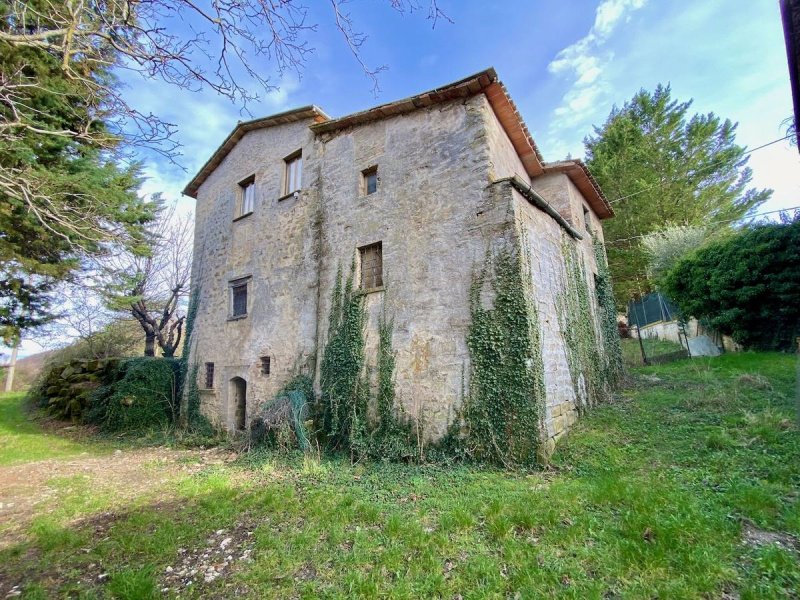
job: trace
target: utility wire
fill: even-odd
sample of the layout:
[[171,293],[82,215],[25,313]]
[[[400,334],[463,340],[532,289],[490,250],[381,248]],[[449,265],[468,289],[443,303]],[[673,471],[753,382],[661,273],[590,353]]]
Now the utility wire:
[[[747,151],[742,154],[742,157],[746,156],[758,150],[762,149],[779,142],[787,139],[793,137],[793,133],[761,145]],[[657,184],[618,198],[608,202],[612,205],[621,201],[646,192],[656,188],[662,184]],[[714,163],[712,163],[706,166],[706,169],[703,169],[697,172],[710,171],[726,162],[721,160]]]
[[[724,224],[746,219],[750,219],[771,214],[791,211],[794,210],[800,210],[800,205],[796,206],[779,209],[751,215],[747,215],[738,218],[711,222],[705,225],[708,226],[720,224]],[[606,243],[607,245],[611,245],[629,241],[646,237],[656,232],[652,232],[650,233],[612,241]]]

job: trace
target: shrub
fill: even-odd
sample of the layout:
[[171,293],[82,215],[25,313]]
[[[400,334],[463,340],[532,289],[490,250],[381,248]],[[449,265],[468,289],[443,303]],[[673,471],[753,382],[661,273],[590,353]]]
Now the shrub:
[[792,351],[795,338],[800,334],[800,224],[800,217],[795,216],[794,220],[781,223],[760,224],[744,230],[731,238],[709,245],[677,263],[664,278],[661,288],[679,308],[685,317],[692,316],[707,323],[713,328],[732,337],[737,342],[750,349]]
[[156,427],[167,427],[176,421],[178,406],[176,391],[179,372],[178,360],[166,358],[139,357],[122,360],[106,380],[105,384],[92,394],[87,421],[98,425],[108,431],[140,431]]

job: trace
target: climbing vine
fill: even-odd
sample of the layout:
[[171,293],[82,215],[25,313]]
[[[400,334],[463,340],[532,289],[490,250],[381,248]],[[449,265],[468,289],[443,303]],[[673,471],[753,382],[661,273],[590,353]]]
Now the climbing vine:
[[[348,277],[343,284],[341,269],[338,273],[332,297],[328,340],[324,351],[321,367],[322,429],[329,449],[349,451],[353,459],[369,457],[391,460],[414,460],[420,456],[415,443],[411,420],[398,414],[394,386],[395,359],[392,347],[393,321],[382,314],[378,326],[379,342],[377,361],[377,385],[373,398],[371,381],[373,370],[365,365],[365,336],[366,314],[363,294],[354,287],[355,261],[353,261]],[[370,419],[369,408],[375,405],[376,418]]]
[[565,236],[562,242],[562,252],[565,270],[565,281],[557,300],[557,309],[561,333],[565,343],[568,364],[575,395],[577,408],[580,412],[607,398],[609,393],[609,387],[603,364],[603,355],[601,351],[601,338],[591,300],[591,294],[584,265],[574,244]]
[[[470,296],[471,323],[467,338],[471,362],[469,393],[463,409],[463,417],[466,427],[466,442],[475,458],[508,466],[531,464],[539,460],[542,439],[545,396],[541,338],[537,311],[531,303],[532,294],[530,277],[520,251],[521,243],[517,248],[487,253],[483,266],[473,279]],[[493,294],[493,306],[485,307],[483,297],[487,293]]]
[[358,433],[366,416],[368,396],[363,374],[365,354],[364,328],[366,317],[362,293],[354,288],[355,262],[354,258],[348,276],[343,284],[341,268],[337,273],[332,299],[329,321],[329,333],[321,364],[320,373],[322,412],[322,426],[328,446],[334,449],[348,449],[354,429]]
[[193,332],[199,304],[199,288],[195,288],[190,297],[185,324],[185,333],[184,342],[179,363],[179,375],[178,396],[181,400],[181,412],[179,421],[182,428],[191,431],[209,434],[213,429],[208,420],[202,415],[200,406],[201,402],[197,381],[199,367],[198,363],[189,364],[189,358],[193,336]]
[[604,357],[604,373],[611,388],[617,388],[622,380],[624,374],[620,339],[617,324],[617,314],[610,273],[603,243],[594,235],[593,244],[598,272],[595,289],[598,307],[598,312]]

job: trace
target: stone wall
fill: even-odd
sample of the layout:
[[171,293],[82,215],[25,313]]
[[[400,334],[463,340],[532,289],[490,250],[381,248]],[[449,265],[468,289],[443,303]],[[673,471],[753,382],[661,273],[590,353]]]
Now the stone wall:
[[[232,377],[247,381],[248,419],[296,373],[313,374],[319,393],[318,368],[327,339],[330,305],[338,271],[346,277],[360,247],[382,243],[384,287],[367,295],[367,365],[375,365],[378,317],[392,318],[396,399],[408,416],[420,421],[426,440],[440,439],[454,418],[468,390],[470,359],[466,341],[471,321],[469,299],[473,278],[489,250],[527,245],[534,298],[540,321],[547,395],[544,434],[549,449],[575,419],[575,398],[556,310],[557,292],[563,287],[562,226],[507,185],[491,182],[514,174],[531,181],[484,95],[477,95],[315,137],[305,121],[248,132],[198,190],[194,281],[201,291],[191,360],[200,364],[199,383],[203,388],[203,364],[215,363],[215,388],[201,391],[204,411],[221,426],[233,429]],[[584,200],[565,174],[554,174],[530,183],[582,232]],[[299,197],[279,200],[284,157],[301,147],[304,155],[303,190]],[[246,319],[229,320],[229,280],[250,276],[250,304]],[[254,173],[256,184],[256,205],[252,215],[234,221],[238,183]],[[586,234],[583,240],[573,240],[590,276],[597,272],[591,238]],[[366,196],[361,183],[363,170],[377,166],[378,190]],[[260,356],[271,356],[271,375],[260,374]],[[598,219],[592,214],[592,227],[602,234]]]

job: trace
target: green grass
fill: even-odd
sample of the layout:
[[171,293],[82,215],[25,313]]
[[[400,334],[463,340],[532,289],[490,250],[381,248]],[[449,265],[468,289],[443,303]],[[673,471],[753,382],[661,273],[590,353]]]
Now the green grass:
[[0,465],[4,465],[42,460],[72,457],[86,452],[95,453],[99,451],[101,446],[74,441],[61,436],[43,432],[41,426],[29,417],[24,408],[25,393],[0,393]]
[[[67,508],[33,524],[30,541],[0,552],[0,581],[22,582],[28,597],[160,598],[166,566],[177,567],[182,555],[204,552],[217,529],[235,537],[236,553],[250,548],[251,561],[239,561],[234,571],[206,585],[199,579],[180,597],[327,598],[453,598],[561,597],[570,598],[718,598],[727,593],[749,599],[797,597],[800,581],[798,553],[789,546],[743,544],[742,526],[800,537],[800,433],[794,422],[795,357],[776,354],[732,354],[635,370],[636,385],[614,403],[597,408],[583,418],[559,446],[551,470],[513,473],[463,466],[409,466],[375,463],[351,465],[346,460],[254,453],[229,466],[215,466],[175,484],[169,497],[135,503],[113,519],[74,499]],[[86,521],[76,525],[69,523],[82,510]],[[81,486],[72,480],[57,483],[77,489]]]
[[[650,359],[677,352],[684,351],[683,347],[679,344],[669,340],[663,340],[656,338],[643,338],[641,343],[644,347],[645,354]],[[639,340],[634,338],[627,338],[621,340],[623,360],[624,364],[629,367],[639,367],[643,365],[642,353]]]

